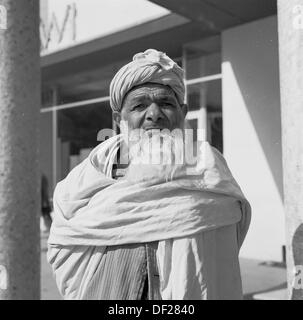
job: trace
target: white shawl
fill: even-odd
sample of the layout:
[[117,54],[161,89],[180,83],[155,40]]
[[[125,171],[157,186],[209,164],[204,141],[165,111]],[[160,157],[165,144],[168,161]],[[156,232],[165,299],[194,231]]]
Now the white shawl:
[[[193,290],[188,287],[184,278],[196,277],[203,270],[199,256],[202,246],[199,234],[225,227],[237,225],[238,251],[247,232],[250,220],[250,206],[232,176],[222,155],[206,142],[201,148],[198,160],[191,172],[195,174],[181,176],[172,181],[165,181],[161,178],[150,181],[133,184],[126,180],[115,180],[111,178],[112,165],[117,152],[119,143],[124,138],[120,135],[107,140],[92,151],[88,158],[70,172],[68,176],[57,185],[54,195],[54,219],[49,239],[49,260],[57,277],[57,282],[66,298],[81,298],[90,279],[90,275],[97,266],[97,260],[102,258],[105,246],[159,241],[157,256],[160,275],[160,285],[162,299],[202,299],[205,295],[204,286],[198,283]],[[80,258],[75,251],[76,246],[87,247],[86,254]],[[194,255],[193,266],[188,266],[189,254]],[[179,274],[181,270],[187,274]],[[82,261],[81,267],[78,259]]]

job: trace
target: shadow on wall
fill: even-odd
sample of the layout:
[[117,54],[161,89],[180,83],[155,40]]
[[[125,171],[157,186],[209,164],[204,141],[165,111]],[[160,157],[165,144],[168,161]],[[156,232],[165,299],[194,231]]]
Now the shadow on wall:
[[249,115],[270,169],[282,202],[283,202],[283,180],[282,157],[281,134],[281,120],[280,97],[279,74],[278,41],[277,21],[274,17],[264,24],[257,22],[255,27],[249,27],[245,32],[245,39],[239,39],[235,36],[234,43],[235,49],[229,59],[226,63],[230,63],[238,84]]

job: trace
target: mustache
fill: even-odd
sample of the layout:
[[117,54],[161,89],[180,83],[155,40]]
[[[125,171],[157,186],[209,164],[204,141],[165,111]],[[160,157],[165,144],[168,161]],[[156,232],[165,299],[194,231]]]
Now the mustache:
[[166,165],[171,164],[174,162],[178,164],[183,164],[184,146],[183,134],[178,135],[174,134],[174,135],[167,131],[153,130],[149,130],[139,134],[136,132],[130,134],[130,141],[129,145],[130,161],[134,161],[135,159],[143,161],[142,164],[164,164]]

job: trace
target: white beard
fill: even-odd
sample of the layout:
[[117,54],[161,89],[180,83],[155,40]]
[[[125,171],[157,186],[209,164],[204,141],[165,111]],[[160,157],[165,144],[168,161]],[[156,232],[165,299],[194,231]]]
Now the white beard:
[[[125,178],[134,183],[160,179],[166,181],[170,181],[182,174],[184,166],[184,143],[182,134],[177,134],[172,135],[168,130],[152,130],[147,132],[135,130],[130,133],[128,148],[129,146],[129,157],[130,163]],[[180,133],[183,131],[180,128]]]

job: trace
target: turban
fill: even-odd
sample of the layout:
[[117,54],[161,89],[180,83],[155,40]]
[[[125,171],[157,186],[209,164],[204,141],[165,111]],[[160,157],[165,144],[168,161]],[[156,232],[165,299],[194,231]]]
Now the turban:
[[146,83],[155,83],[169,86],[175,93],[180,104],[184,103],[185,90],[184,77],[184,71],[171,59],[164,53],[153,49],[149,49],[144,52],[139,53],[134,56],[132,61],[121,68],[114,77],[110,85],[110,103],[113,111],[121,111],[123,100],[127,93],[134,87]]

